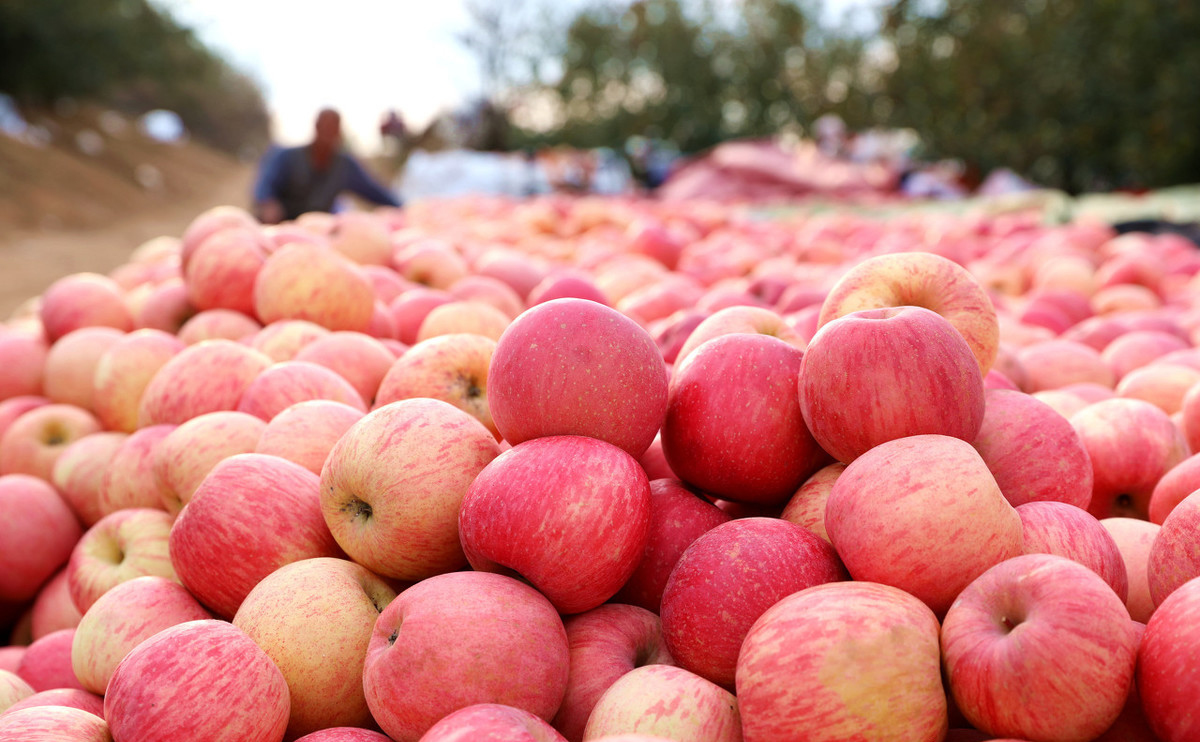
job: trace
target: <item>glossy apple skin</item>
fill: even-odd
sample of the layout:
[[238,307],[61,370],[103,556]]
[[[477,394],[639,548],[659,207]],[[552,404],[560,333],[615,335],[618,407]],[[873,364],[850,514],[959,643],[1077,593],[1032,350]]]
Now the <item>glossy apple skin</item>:
[[420,742],[468,742],[472,740],[487,740],[491,742],[563,742],[564,737],[542,719],[525,710],[502,704],[485,704],[472,705],[449,714],[433,726],[420,738]]
[[612,602],[564,620],[570,649],[570,672],[563,700],[552,724],[569,742],[581,742],[586,724],[597,701],[616,680],[637,667],[654,664],[659,665],[674,664],[662,638],[660,621],[657,615],[643,608]]
[[390,738],[378,732],[360,728],[350,727],[336,727],[328,729],[317,731],[296,739],[295,742],[393,742]]
[[1119,549],[1111,534],[1090,514],[1078,507],[1059,502],[1046,501],[1026,503],[1015,508],[1021,518],[1025,554],[1043,553],[1059,555],[1075,561],[1091,569],[1106,581],[1123,603],[1127,602],[1129,591],[1128,575]]
[[927,308],[945,317],[966,341],[977,360],[981,377],[988,372],[995,361],[999,344],[999,327],[995,308],[983,287],[961,266],[940,256],[922,251],[879,255],[865,260],[846,272],[830,290],[821,307],[818,325],[822,327],[835,319],[860,310],[888,307],[914,306]]
[[284,738],[290,707],[287,685],[281,672],[247,635],[227,622],[201,619],[167,628],[138,645],[116,667],[105,696],[105,714],[116,739],[134,739],[145,742],[191,739],[237,742],[279,742]]
[[128,334],[115,342],[100,358],[92,378],[95,390],[93,401],[96,415],[106,429],[128,433],[137,429],[140,398],[156,372],[185,347],[184,343],[169,333],[153,329],[141,329]]
[[951,608],[942,624],[941,639],[948,681],[957,705],[972,724],[1000,738],[1093,740],[1107,729],[1120,714],[1134,676],[1138,639],[1123,603],[1100,577],[1084,566],[1057,555],[1031,554],[1006,561],[988,570],[967,588]]
[[488,400],[497,430],[511,444],[551,435],[582,435],[602,439],[638,458],[649,446],[662,424],[666,412],[668,379],[664,362],[652,338],[632,320],[605,306],[583,299],[559,299],[534,306],[515,319],[498,341],[489,372]]
[[826,504],[826,529],[835,548],[853,579],[884,583],[903,589],[925,602],[937,615],[943,615],[960,591],[991,566],[1023,553],[1022,529],[1019,515],[1003,496],[981,457],[968,443],[948,436],[916,436],[883,443],[852,462],[836,481]]
[[1162,526],[1134,518],[1113,517],[1100,520],[1100,524],[1112,535],[1120,553],[1126,570],[1128,585],[1128,596],[1126,605],[1132,619],[1144,623],[1149,620],[1155,609],[1149,586],[1149,553]]
[[1192,579],[1177,589],[1163,601],[1149,621],[1139,650],[1137,683],[1147,721],[1156,735],[1165,742],[1188,742],[1200,734],[1200,720],[1195,713],[1195,699],[1200,696],[1200,682],[1195,671],[1200,658],[1200,635],[1195,618],[1200,612],[1200,579]]
[[1200,493],[1193,493],[1183,500],[1164,521],[1150,549],[1147,566],[1150,594],[1155,606],[1160,606],[1171,593],[1185,583],[1200,576]]
[[299,465],[277,457],[254,454],[239,454],[218,463],[174,522],[169,539],[170,558],[183,585],[218,616],[231,619],[246,596],[262,579],[285,564],[313,557],[339,557],[343,555],[320,512],[320,479]]
[[660,611],[663,592],[672,571],[687,547],[703,534],[718,526],[731,520],[731,516],[704,498],[689,490],[675,479],[655,479],[650,482],[651,502],[650,523],[646,546],[641,560],[631,576],[613,598],[614,602],[640,606],[658,615]]
[[970,347],[946,319],[920,306],[857,311],[823,325],[806,349],[798,385],[803,418],[816,441],[837,460],[848,463],[880,443],[914,435],[940,434],[972,442],[978,433],[984,417],[984,395],[983,380]]
[[527,441],[500,455],[479,473],[468,489],[459,512],[459,528],[463,549],[473,569],[484,571],[515,571],[537,588],[564,614],[580,613],[595,607],[612,597],[629,579],[642,557],[649,534],[651,499],[649,484],[639,464],[628,453],[601,440],[579,436],[555,436]]
[[30,742],[112,742],[113,738],[106,720],[85,710],[60,706],[40,706],[15,711],[11,714],[0,715],[0,738]]
[[52,632],[30,644],[20,661],[16,673],[37,692],[61,688],[84,689],[73,672],[71,657],[71,648],[76,629],[70,628]]
[[36,693],[10,706],[8,710],[0,714],[14,713],[24,708],[30,708],[50,706],[66,707],[82,710],[103,719],[103,700],[102,696],[83,690],[71,688],[57,688]]
[[238,410],[255,416],[268,422],[285,409],[297,403],[314,399],[326,399],[340,402],[366,413],[367,405],[349,381],[325,366],[303,361],[284,361],[264,369],[244,391],[237,405]]
[[830,540],[825,525],[825,510],[829,495],[835,483],[847,466],[838,462],[822,468],[805,481],[785,506],[779,517],[807,529],[828,542]]
[[684,669],[667,665],[650,664],[630,671],[615,682],[598,701],[585,730],[583,740],[597,740],[613,734],[631,732],[662,736],[669,739],[693,739],[714,742],[742,742],[742,729],[736,698],[727,690]]
[[397,594],[382,579],[356,563],[340,559],[316,558],[285,565],[262,580],[246,597],[232,622],[262,648],[283,673],[288,685],[291,705],[287,736],[292,738],[334,726],[372,727],[373,723],[363,692],[362,669],[370,636],[379,614]]
[[73,405],[61,404],[48,404],[27,411],[11,423],[0,438],[0,475],[23,474],[34,476],[49,482],[52,478],[54,465],[64,449],[72,443],[86,436],[101,430],[101,424],[89,412]]
[[370,639],[363,674],[364,693],[373,716],[385,733],[398,742],[415,742],[438,721],[453,711],[478,703],[502,703],[528,711],[543,719],[551,719],[561,703],[568,679],[569,646],[559,614],[547,600],[531,587],[503,575],[474,572],[456,572],[429,578],[402,592],[380,615]]
[[1149,521],[1161,525],[1178,504],[1200,487],[1200,454],[1193,454],[1166,472],[1155,486],[1149,502]]
[[717,526],[694,541],[681,556],[669,578],[663,596],[661,611],[664,641],[676,664],[717,685],[732,689],[739,651],[749,629],[764,611],[785,596],[815,585],[846,579],[847,575],[831,545],[812,533],[789,522],[772,518],[744,518]]
[[673,472],[690,485],[720,498],[756,504],[781,504],[828,458],[807,428],[796,393],[804,353],[778,338],[760,334],[736,333],[719,336],[697,347],[673,372],[661,436],[664,455]]
[[310,400],[295,404],[278,413],[262,430],[253,449],[256,453],[278,456],[298,464],[319,476],[331,450],[345,433],[365,415],[362,411],[341,403],[329,400]]
[[43,480],[23,474],[0,476],[0,510],[6,514],[0,521],[0,602],[23,603],[34,597],[42,586],[67,560],[83,532],[74,514],[52,486]]
[[[745,742],[791,742],[802,739],[824,742],[865,739],[901,742],[935,742],[942,739],[948,727],[946,697],[942,687],[937,619],[924,603],[898,589],[873,583],[841,582],[815,586],[786,597],[767,610],[750,629],[738,659],[736,688]],[[863,688],[878,689],[874,701],[861,703]]]
[[188,347],[165,363],[149,382],[139,404],[139,427],[163,423],[181,424],[203,413],[235,409],[245,389],[272,362],[269,357],[244,345],[228,340],[209,340]]
[[499,455],[501,449],[489,431],[472,416],[443,401],[418,398],[392,403],[376,409],[351,427],[331,449],[321,475],[321,507],[324,519],[340,545],[354,559],[379,575],[413,581],[462,568],[468,562],[460,532],[460,511],[469,487],[485,467]]
[[232,409],[202,414],[179,425],[164,438],[157,448],[154,460],[154,471],[163,508],[174,517],[188,503],[203,480],[219,462],[236,454],[254,452],[266,426],[262,419]]
[[317,245],[292,243],[274,251],[256,275],[253,292],[255,314],[265,323],[290,319],[307,320],[331,330],[364,331],[369,327],[374,308],[374,292],[370,282],[360,268],[331,249]]
[[985,394],[986,406],[983,423],[972,443],[987,464],[1006,499],[1015,507],[1032,501],[1058,501],[1086,509],[1091,501],[1093,486],[1092,463],[1079,435],[1065,418],[1048,405],[1020,391],[991,390]]
[[52,475],[52,482],[62,497],[70,506],[83,525],[89,527],[105,516],[100,507],[100,492],[102,483],[110,462],[124,440],[128,437],[126,433],[102,431],[82,437],[64,448],[61,454],[56,460]]
[[101,519],[85,533],[73,551],[67,569],[68,582],[73,601],[79,610],[85,613],[101,596],[121,583],[147,574],[175,580],[175,571],[168,551],[168,542],[173,520],[170,515],[160,510],[143,508],[132,508],[117,511]]
[[117,665],[138,644],[162,630],[181,623],[211,618],[210,614],[177,582],[158,576],[142,576],[119,584],[100,597],[83,616],[73,638],[71,652],[72,667],[82,686],[91,692],[103,694]]
[[434,337],[416,344],[390,366],[379,385],[376,404],[380,406],[399,400],[421,397],[425,397],[443,400],[474,416],[499,439],[500,435],[496,428],[491,413],[487,395],[490,366],[497,343],[491,339],[478,335],[459,333]]
[[1093,496],[1087,509],[1097,518],[1128,516],[1147,519],[1152,491],[1165,474],[1187,456],[1187,448],[1183,436],[1167,414],[1150,403],[1139,400],[1114,398],[1092,404],[1073,415],[1070,420],[1088,452],[1093,468]]

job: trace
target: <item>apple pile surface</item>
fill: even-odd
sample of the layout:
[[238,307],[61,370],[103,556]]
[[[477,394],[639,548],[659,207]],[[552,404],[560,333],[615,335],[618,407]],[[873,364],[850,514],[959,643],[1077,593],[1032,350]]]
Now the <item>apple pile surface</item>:
[[732,205],[551,197],[522,202],[466,198],[367,213],[318,215],[267,228],[232,206],[201,213],[182,236],[150,240],[113,273],[67,275],[0,325],[0,644],[0,740],[155,742],[492,742],[1125,741],[1197,742],[1200,725],[1200,251],[1176,236],[1123,235],[1089,221],[1050,227],[1027,215],[908,214],[882,220],[848,212],[762,218]]

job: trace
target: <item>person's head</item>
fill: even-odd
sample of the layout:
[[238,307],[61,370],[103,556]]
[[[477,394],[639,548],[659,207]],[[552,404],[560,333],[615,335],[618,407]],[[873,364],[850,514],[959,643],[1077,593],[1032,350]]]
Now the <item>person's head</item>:
[[316,119],[314,143],[328,147],[336,147],[340,141],[340,114],[334,108],[325,108],[320,111]]

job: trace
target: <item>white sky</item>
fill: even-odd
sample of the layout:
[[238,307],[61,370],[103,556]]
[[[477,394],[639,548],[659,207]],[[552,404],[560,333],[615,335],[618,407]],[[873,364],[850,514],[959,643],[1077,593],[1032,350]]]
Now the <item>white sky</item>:
[[[315,113],[324,106],[336,106],[343,115],[343,128],[353,148],[361,152],[373,152],[379,148],[378,124],[387,109],[398,109],[411,127],[421,127],[443,110],[452,109],[478,93],[481,84],[475,60],[455,41],[454,34],[469,24],[462,0],[336,0],[314,3],[273,0],[155,0],[199,32],[199,36],[260,82],[274,118],[274,136],[283,144],[300,144],[310,136]],[[877,4],[879,0],[825,0],[831,13]]]

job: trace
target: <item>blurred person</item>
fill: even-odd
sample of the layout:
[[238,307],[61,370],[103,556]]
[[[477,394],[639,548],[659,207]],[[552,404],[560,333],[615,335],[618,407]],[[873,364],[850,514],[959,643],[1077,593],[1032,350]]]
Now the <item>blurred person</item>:
[[401,203],[394,194],[371,177],[359,162],[341,147],[341,116],[335,109],[325,108],[320,111],[316,119],[314,137],[310,144],[278,149],[263,158],[254,191],[255,213],[261,222],[271,224],[294,219],[306,212],[333,212],[340,193],[349,192],[377,205],[399,207]]

